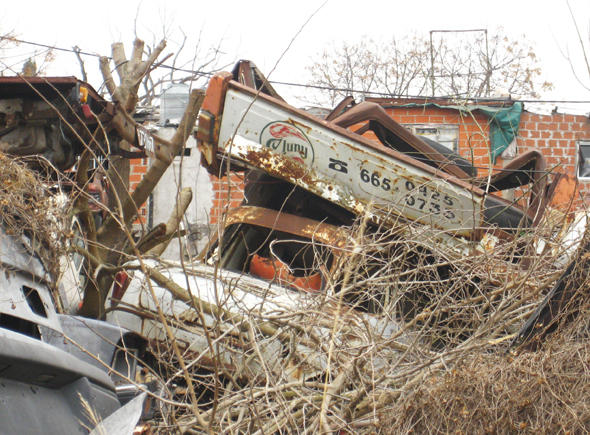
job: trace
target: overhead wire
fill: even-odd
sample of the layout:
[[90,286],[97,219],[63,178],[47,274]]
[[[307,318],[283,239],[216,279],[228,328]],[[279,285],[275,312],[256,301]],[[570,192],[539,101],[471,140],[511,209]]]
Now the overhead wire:
[[[377,95],[389,97],[417,98],[431,100],[442,99],[446,98],[441,96],[435,97],[399,95],[374,91],[363,91],[345,88],[340,88],[307,84],[285,82],[279,81],[268,81],[273,85],[278,85],[332,91],[362,94],[369,95]],[[100,58],[100,55],[79,50],[69,49],[17,39],[16,38],[0,36],[0,41],[7,40],[18,43],[41,47],[45,49],[71,53],[75,54]],[[198,71],[161,64],[160,67],[171,70],[204,77],[211,77],[214,73]],[[511,100],[530,103],[553,103],[588,104],[590,101],[582,100]],[[479,98],[488,102],[493,102],[494,98]],[[502,102],[508,101],[504,98],[495,100]],[[533,170],[526,170],[531,174],[538,171]],[[477,100],[477,98],[465,98],[468,100]],[[503,171],[503,168],[499,168],[498,171]],[[110,56],[106,58],[112,59]],[[484,169],[483,167],[478,169]]]
[[[450,98],[454,98],[450,96],[448,97],[440,96],[434,97],[428,96],[395,94],[377,91],[369,91],[318,85],[297,83],[269,80],[269,84],[276,85],[331,91],[357,94],[381,96],[393,98],[397,97],[404,98],[417,98],[431,100]],[[5,36],[0,36],[0,41],[4,40],[41,47],[47,49],[100,58],[101,55],[94,53],[43,44]],[[590,100],[544,100],[520,99],[507,101],[517,101],[525,103],[578,104],[590,104]],[[163,64],[159,67],[198,76],[207,77],[211,77],[214,73],[198,71]],[[481,98],[469,97],[464,100],[484,100],[487,102],[506,102],[506,98]],[[112,58],[107,56],[108,60]]]
[[67,52],[78,53],[86,56],[103,57],[95,53],[92,53],[63,48],[34,42],[27,41],[19,39],[12,37],[0,36],[0,41],[5,40],[10,42],[14,42],[19,43],[41,47],[52,50]]

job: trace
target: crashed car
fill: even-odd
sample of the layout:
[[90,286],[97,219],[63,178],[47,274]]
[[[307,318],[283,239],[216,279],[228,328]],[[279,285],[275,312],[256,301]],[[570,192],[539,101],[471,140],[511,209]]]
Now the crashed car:
[[[13,434],[64,433],[88,433],[102,420],[106,419],[145,389],[156,391],[160,386],[153,376],[146,376],[146,342],[135,333],[112,324],[58,313],[68,308],[67,291],[58,281],[56,267],[59,251],[57,234],[61,229],[55,216],[60,213],[54,210],[57,199],[47,179],[42,182],[38,174],[25,167],[53,173],[53,168],[63,171],[72,167],[91,136],[90,131],[111,117],[113,106],[100,97],[89,85],[72,77],[0,77],[0,158],[2,169],[3,214],[0,229],[0,259],[2,266],[0,309],[0,383],[3,399],[0,404],[1,432]],[[137,422],[144,408],[144,417],[149,418],[156,410],[151,400],[137,415],[128,413],[132,426]]]
[[[329,285],[326,279],[336,273],[351,234],[339,227],[298,216],[255,207],[243,207],[228,214],[223,241],[211,245],[209,256],[183,266],[143,259],[144,269],[137,263],[129,264],[127,272],[120,272],[109,296],[106,321],[124,326],[157,343],[164,343],[167,337],[159,318],[154,293],[162,311],[169,316],[177,344],[190,363],[212,371],[220,365],[238,379],[257,377],[263,369],[274,370],[281,366],[292,380],[308,379],[323,373],[327,364],[326,355],[317,350],[322,346],[306,335],[326,338],[334,325],[346,332],[348,349],[368,341],[372,332],[388,338],[400,329],[376,310],[341,308],[341,317],[324,316],[326,308],[336,313],[340,304],[332,292],[325,292]],[[271,319],[299,311],[310,311],[318,314],[305,319],[307,330],[295,342],[283,336],[280,320],[273,325]],[[210,330],[216,330],[213,349],[207,338]],[[247,274],[242,270],[248,264]]]
[[[401,333],[399,324],[419,312],[415,301],[391,300],[384,291],[341,291],[342,265],[355,249],[354,223],[362,216],[368,217],[368,232],[385,229],[414,237],[417,251],[427,252],[432,239],[460,255],[491,249],[497,241],[517,239],[521,233],[540,224],[556,193],[572,187],[571,179],[562,174],[547,174],[542,153],[534,150],[515,159],[504,170],[482,178],[470,162],[435,142],[416,137],[389,117],[381,108],[369,103],[337,107],[325,121],[285,104],[252,63],[242,60],[231,73],[221,73],[212,78],[200,113],[197,137],[204,166],[217,178],[231,171],[245,172],[245,200],[240,207],[226,211],[219,233],[196,261],[181,265],[148,260],[128,266],[135,270],[120,273],[109,296],[107,321],[125,326],[156,342],[164,342],[167,337],[158,317],[157,305],[170,317],[175,336],[183,350],[190,353],[192,363],[214,370],[219,363],[236,376],[255,376],[265,368],[281,365],[292,379],[309,379],[324,373],[327,362],[320,343],[336,323],[342,334],[343,353],[369,341],[374,334],[386,339],[392,337],[402,346],[408,332]],[[296,345],[290,347],[282,335],[282,316],[298,316],[292,313],[314,312],[314,307],[322,312],[305,318],[307,329],[299,334]],[[528,206],[522,206],[489,193],[523,187]],[[378,137],[379,143],[361,136],[369,129]],[[392,303],[402,307],[396,319],[390,312]],[[365,274],[375,274],[378,264],[365,266]],[[212,329],[214,346],[206,338]]]
[[0,386],[2,399],[0,406],[1,431],[8,434],[71,433],[88,433],[96,424],[91,415],[100,420],[105,419],[136,394],[124,396],[121,386],[130,382],[120,382],[119,388],[109,374],[111,368],[119,370],[127,377],[135,377],[136,362],[129,365],[129,358],[123,354],[121,345],[126,342],[138,352],[143,348],[136,334],[105,323],[56,314],[50,279],[43,264],[35,253],[29,239],[24,236],[17,238],[8,234],[3,225],[0,229],[0,259],[3,271],[0,277]]
[[[11,77],[0,77],[0,151],[15,156],[27,159],[31,167],[42,167],[44,160],[60,171],[67,170],[75,164],[75,160],[85,148],[85,143],[96,143],[97,138],[92,133],[101,123],[107,123],[112,117],[114,106],[98,95],[90,85],[73,77],[25,77],[21,76]],[[118,145],[118,140],[111,136],[112,146]]]
[[[228,170],[243,171],[254,169],[306,192],[310,203],[321,197],[341,211],[322,210],[321,217],[313,206],[303,211],[321,221],[347,212],[355,216],[367,215],[374,224],[409,229],[408,223],[417,223],[440,231],[438,240],[463,253],[473,248],[487,249],[491,240],[513,240],[515,236],[542,223],[546,212],[550,209],[557,191],[569,197],[574,193],[576,182],[566,175],[548,171],[543,155],[537,150],[531,150],[517,157],[504,168],[488,176],[479,177],[477,168],[465,158],[432,140],[416,136],[395,121],[376,103],[363,102],[356,105],[352,99],[347,99],[324,120],[290,106],[278,98],[255,67],[242,62],[232,73],[219,73],[211,79],[199,118],[198,143],[202,153],[202,163],[213,176],[223,176]],[[522,196],[511,202],[493,194],[510,189],[522,189]],[[282,206],[281,197],[265,206],[277,209]],[[362,135],[371,130],[378,140],[370,140]],[[250,74],[259,79],[244,79]]]

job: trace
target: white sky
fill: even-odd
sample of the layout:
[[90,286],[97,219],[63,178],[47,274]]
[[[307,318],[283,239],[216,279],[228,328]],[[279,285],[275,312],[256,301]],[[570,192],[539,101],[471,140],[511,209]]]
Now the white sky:
[[[15,30],[21,39],[66,48],[78,46],[84,51],[110,56],[110,43],[117,41],[124,42],[129,55],[135,26],[139,37],[149,42],[161,39],[166,31],[170,40],[166,53],[177,51],[182,31],[189,37],[184,53],[188,59],[193,52],[200,36],[202,52],[221,40],[226,63],[242,58],[253,60],[267,76],[286,50],[270,80],[305,84],[307,80],[305,67],[311,63],[311,56],[320,52],[329,41],[358,40],[363,33],[377,40],[400,36],[415,31],[427,37],[430,30],[493,29],[501,25],[510,36],[524,35],[536,43],[536,51],[541,60],[545,78],[555,84],[555,91],[544,95],[544,99],[590,100],[590,93],[577,83],[567,62],[560,53],[558,43],[574,52],[577,59],[583,59],[565,0],[495,0],[490,3],[459,0],[389,0],[330,0],[312,17],[324,0],[241,0],[206,1],[154,0],[103,0],[99,2],[84,2],[69,0],[27,0],[26,2],[4,1],[0,4],[1,32]],[[587,43],[590,15],[590,0],[569,0],[583,37]],[[80,75],[78,65],[73,54],[60,54],[50,71],[51,75]],[[101,84],[96,58],[87,57],[85,61],[91,84],[97,89]],[[276,87],[289,100],[303,91],[297,88]],[[28,55],[36,49],[30,46],[21,46],[20,50]],[[579,65],[580,74],[590,83],[589,74]]]

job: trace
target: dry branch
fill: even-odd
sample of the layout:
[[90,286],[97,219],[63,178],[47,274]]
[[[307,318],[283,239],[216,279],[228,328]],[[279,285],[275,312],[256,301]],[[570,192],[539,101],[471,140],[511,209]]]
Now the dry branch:
[[[489,381],[476,374],[486,366],[490,370],[505,361],[514,361],[514,357],[502,355],[513,336],[562,268],[555,260],[561,252],[546,253],[533,258],[527,270],[521,269],[513,258],[523,252],[522,247],[540,236],[542,228],[494,251],[471,256],[456,256],[435,243],[428,244],[422,232],[420,242],[399,236],[399,231],[366,229],[367,221],[362,219],[355,233],[361,235],[353,249],[345,249],[337,274],[328,278],[331,286],[302,305],[268,313],[255,310],[236,311],[232,301],[232,289],[219,289],[217,304],[212,304],[166,277],[166,271],[145,270],[154,282],[172,292],[175,299],[187,302],[198,315],[168,318],[173,327],[197,333],[204,324],[211,340],[206,351],[198,355],[184,353],[185,368],[202,391],[200,423],[185,407],[171,408],[167,421],[175,421],[182,433],[197,433],[206,426],[219,434],[312,433],[370,434],[381,428],[384,434],[395,433],[391,427],[411,433],[446,433],[452,430],[453,418],[460,418],[466,433],[483,432],[466,425],[474,413],[449,398],[446,405],[435,401],[439,390],[452,389],[452,394],[472,394],[479,386],[460,389],[461,382],[482,384]],[[292,382],[292,376],[304,367],[302,352],[317,356],[325,368],[314,376]],[[243,355],[236,349],[233,357],[251,368],[227,366],[224,355],[231,340],[240,340]],[[280,342],[282,350],[278,364],[268,356],[267,347],[274,340]],[[160,357],[171,367],[177,367],[176,360],[167,349]],[[217,365],[216,376],[202,368],[205,360]],[[392,325],[388,334],[375,327],[376,322]],[[479,396],[460,403],[483,403],[483,398]],[[450,419],[438,417],[450,404]],[[191,402],[190,396],[176,396],[178,402]],[[199,272],[186,268],[187,278]],[[471,378],[459,380],[462,372],[470,374]],[[341,315],[334,317],[340,303]],[[489,382],[498,377],[490,374]]]

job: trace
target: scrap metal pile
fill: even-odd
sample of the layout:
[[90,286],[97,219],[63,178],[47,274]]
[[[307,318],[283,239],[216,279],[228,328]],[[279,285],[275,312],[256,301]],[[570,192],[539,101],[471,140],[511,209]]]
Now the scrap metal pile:
[[[480,178],[470,162],[435,143],[413,136],[373,105],[344,103],[323,121],[284,103],[252,63],[240,62],[231,74],[222,72],[211,80],[200,114],[197,136],[204,166],[217,178],[231,171],[244,172],[246,186],[243,206],[226,211],[217,236],[195,262],[172,265],[149,261],[129,265],[135,269],[113,293],[107,320],[121,324],[157,342],[161,366],[168,368],[167,384],[176,403],[170,406],[160,429],[190,433],[372,433],[407,395],[457,367],[466,357],[504,350],[512,338],[532,336],[522,328],[576,252],[576,247],[563,243],[564,234],[572,231],[573,215],[568,208],[576,193],[575,179],[546,169],[543,156],[534,150],[519,157],[503,170]],[[514,188],[522,190],[522,198],[508,202],[496,193]],[[362,133],[372,129],[380,143],[363,138]],[[562,205],[558,199],[566,197],[571,202]]]
[[[54,304],[75,311],[78,301],[65,291],[49,294],[50,279],[40,279],[36,294],[8,285],[12,295],[0,301],[0,320],[3,328],[28,337],[31,346],[51,346],[90,365],[85,376],[104,390],[103,402],[91,404],[103,418],[146,389],[152,401],[142,410],[156,433],[260,434],[279,433],[382,433],[451,431],[453,418],[465,422],[478,415],[498,417],[496,426],[489,426],[492,417],[481,418],[482,426],[463,425],[465,433],[489,430],[504,433],[533,426],[535,422],[501,411],[516,405],[513,399],[505,402],[493,382],[512,366],[522,371],[534,357],[507,355],[511,343],[529,348],[542,344],[548,332],[561,331],[560,321],[583,317],[585,306],[578,290],[586,290],[587,243],[575,237],[567,244],[564,237],[581,225],[569,208],[576,192],[575,179],[547,169],[542,155],[534,150],[520,156],[504,169],[488,176],[479,175],[471,162],[434,142],[415,137],[374,105],[346,100],[324,121],[285,104],[251,62],[240,62],[232,73],[221,73],[211,79],[200,113],[197,137],[205,169],[220,179],[232,171],[242,173],[246,184],[244,203],[238,208],[225,210],[216,235],[198,258],[174,264],[144,255],[113,269],[114,280],[101,321],[55,313]],[[9,124],[14,117],[6,112],[6,126],[15,136],[14,144],[27,137],[26,122]],[[531,364],[525,381],[542,380],[547,360],[539,357],[540,365]],[[499,193],[510,188],[522,193],[515,201],[504,200]],[[586,327],[578,326],[568,339],[583,340]],[[8,300],[17,300],[24,311],[16,317]],[[474,395],[482,385],[493,392],[484,399]],[[15,363],[0,352],[0,368]],[[497,409],[485,408],[488,396],[497,401]],[[79,402],[65,402],[79,414]],[[445,411],[451,420],[431,417]],[[362,136],[370,129],[379,141]],[[55,142],[69,145],[66,134]],[[32,380],[41,389],[44,378]],[[531,404],[517,402],[524,411]],[[480,368],[487,376],[474,376]],[[89,337],[101,336],[99,344]]]

